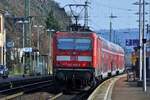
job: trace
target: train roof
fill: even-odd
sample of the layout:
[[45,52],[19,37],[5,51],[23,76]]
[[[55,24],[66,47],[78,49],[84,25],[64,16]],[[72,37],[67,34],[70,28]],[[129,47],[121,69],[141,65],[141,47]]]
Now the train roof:
[[70,32],[64,31],[59,31],[55,33],[59,34],[63,34],[62,35],[69,33],[74,34],[85,34],[83,35],[88,34],[88,35],[91,34],[96,34],[93,36],[96,36],[100,38],[104,43],[105,41],[105,43],[108,47],[109,48],[115,52],[117,52],[124,53],[124,49],[118,45],[105,39],[97,34],[95,33],[97,32],[91,31],[86,31],[88,32],[84,31],[68,31]]
[[91,34],[96,32],[93,31],[58,31],[55,33],[66,33],[79,34]]
[[114,51],[115,51],[119,52],[124,53],[124,49],[120,46],[114,43],[107,40],[100,36],[98,36],[101,40],[105,42],[105,43],[108,47],[109,48],[113,50]]
[[60,31],[56,32],[56,35],[61,36],[59,37],[63,36],[67,36],[65,37],[70,36],[75,36],[80,37],[81,35],[81,37],[83,36],[90,37],[88,36],[92,37],[96,37],[96,35],[97,37],[96,32],[90,32],[92,31],[88,32],[76,31],[68,31],[70,32],[63,31]]

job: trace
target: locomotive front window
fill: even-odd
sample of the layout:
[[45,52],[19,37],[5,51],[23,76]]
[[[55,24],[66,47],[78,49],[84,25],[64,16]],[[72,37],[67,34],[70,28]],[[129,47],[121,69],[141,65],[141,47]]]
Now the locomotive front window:
[[62,49],[66,50],[69,49],[73,49],[74,47],[73,42],[74,44],[74,40],[72,39],[58,39],[58,41],[57,45],[58,49]]
[[59,38],[58,41],[57,45],[58,49],[67,50],[91,50],[92,46],[91,45],[91,39],[87,38]]

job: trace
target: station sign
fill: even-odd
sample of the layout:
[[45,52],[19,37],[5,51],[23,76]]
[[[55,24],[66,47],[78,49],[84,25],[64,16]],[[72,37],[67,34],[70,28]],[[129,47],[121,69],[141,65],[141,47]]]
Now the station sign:
[[14,42],[12,41],[8,41],[6,44],[7,49],[8,48],[10,48],[14,47]]
[[32,52],[32,48],[30,46],[29,48],[27,47],[25,48],[23,48],[22,51],[25,52]]
[[126,46],[138,46],[139,44],[139,40],[137,39],[127,39],[126,42]]

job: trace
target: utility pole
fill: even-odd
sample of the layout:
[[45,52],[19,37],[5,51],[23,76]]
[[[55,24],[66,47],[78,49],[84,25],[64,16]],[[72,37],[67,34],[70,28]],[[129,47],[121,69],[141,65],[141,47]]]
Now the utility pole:
[[6,29],[4,27],[3,40],[3,45],[4,43],[3,48],[3,65],[6,65]]
[[142,2],[143,1],[139,0],[139,33],[140,47],[140,60],[139,58],[140,63],[139,61],[140,67],[140,78],[139,76],[141,82],[142,80],[142,68],[143,62],[142,57],[143,59],[142,51],[143,53],[142,46],[142,37],[143,39],[142,35],[142,31],[141,27],[142,29],[141,23],[142,25],[141,20],[141,18],[142,14],[141,16],[142,8]]
[[139,61],[140,69],[139,74],[140,72],[139,79],[140,77],[139,81],[143,83],[143,89],[146,93],[147,88],[146,85],[146,46],[145,31],[145,13],[146,15],[145,10],[145,5],[149,4],[144,1],[146,0],[138,0],[140,1],[133,4],[138,5],[139,5],[139,34],[140,46],[139,44],[140,50],[140,57]]
[[84,5],[85,9],[84,20],[84,28],[87,29],[88,29],[88,7],[89,1],[87,0],[85,2],[85,7]]
[[117,35],[115,29],[113,32],[113,42],[116,43],[117,43],[116,38],[117,40]]
[[31,45],[30,40],[32,40],[28,38],[31,36],[31,19],[29,17],[30,15],[30,0],[25,0],[25,7],[24,5],[25,9],[24,7],[25,11],[24,9],[24,14],[26,18],[29,18],[28,21],[29,19],[29,24],[26,24],[25,27],[25,46],[30,46]]
[[143,50],[144,60],[143,65],[143,69],[144,73],[143,71],[144,77],[144,86],[143,86],[145,93],[147,90],[147,89],[146,85],[147,87],[146,82],[146,41],[144,41],[145,39],[144,40],[145,30],[145,0],[143,0],[143,35],[142,33],[143,37],[142,35],[143,39],[143,42],[142,40],[143,44]]
[[112,23],[110,18],[110,29],[109,40],[111,43],[111,39],[112,35],[111,37],[112,33]]
[[139,13],[136,14],[139,14],[139,47],[140,51],[139,56],[139,81],[142,82],[142,73],[143,59],[142,61],[143,56],[142,51],[143,53],[142,45],[142,41],[143,37],[142,32],[142,26],[143,28],[142,23],[142,19],[141,21],[142,17],[142,12],[143,14],[142,9],[142,0],[139,0],[139,2],[132,3],[135,5],[139,5]]
[[5,24],[4,20],[5,20],[4,16],[5,18],[4,13],[1,9],[0,11],[0,32],[2,35],[0,37],[1,38],[0,43],[0,49],[1,47],[0,54],[0,64],[4,64],[4,52],[5,38],[4,39],[5,36],[5,32],[4,31],[5,29],[4,22]]
[[140,46],[139,44],[140,50],[140,57],[139,61],[140,69],[139,74],[140,72],[139,79],[140,77],[139,82],[142,83],[143,83],[143,89],[146,93],[146,46],[145,31],[145,13],[146,15],[145,10],[145,5],[149,3],[144,2],[146,1],[144,0],[138,0],[140,1],[133,4],[138,5],[139,5],[139,34]]
[[[37,28],[37,48],[39,53],[40,53],[40,28],[44,28],[43,27],[42,25],[34,25],[33,27]],[[37,67],[39,67],[40,57],[40,55],[38,53],[37,57]],[[32,66],[34,67],[33,70],[36,66]],[[34,73],[34,70],[33,71]],[[42,70],[42,72],[43,72],[43,71]]]
[[109,40],[111,43],[112,39],[112,20],[113,18],[117,18],[117,16],[115,16],[111,13],[110,17],[109,15],[110,21],[110,29]]
[[53,67],[52,60],[52,56],[51,51],[52,53],[52,47],[51,49],[52,46],[51,45],[52,41],[51,43],[52,39],[51,41],[52,35],[55,31],[54,29],[47,29],[46,32],[47,30],[48,38],[48,74],[53,74],[53,72],[52,65]]
[[[22,35],[23,39],[22,45],[23,51],[24,53],[25,43],[25,25],[29,23],[28,20],[24,19],[25,20],[21,20],[17,21],[17,23],[22,24],[22,31],[23,37]],[[25,68],[26,70],[25,65],[26,67],[25,62],[25,56],[23,56],[23,74],[26,74],[26,71]]]
[[43,25],[34,25],[33,27],[37,28],[37,48],[39,51],[40,47],[40,28],[43,28]]
[[[24,5],[24,15],[27,19],[28,18],[29,23],[25,25],[25,46],[30,47],[32,47],[31,38],[32,37],[31,30],[31,23],[30,10],[30,6],[31,2],[30,4],[31,0],[25,0]],[[30,59],[29,57],[29,62],[30,68],[32,65],[32,61],[31,63],[32,59],[31,52],[29,54]],[[32,68],[29,69],[31,70]]]

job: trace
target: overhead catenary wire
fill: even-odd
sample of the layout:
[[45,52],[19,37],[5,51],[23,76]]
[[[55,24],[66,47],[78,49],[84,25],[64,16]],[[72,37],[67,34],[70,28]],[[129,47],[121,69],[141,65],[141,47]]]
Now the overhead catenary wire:
[[99,7],[103,7],[108,8],[120,10],[130,12],[135,12],[137,10],[133,9],[129,9],[117,7],[112,6],[104,4],[100,4],[99,2]]

